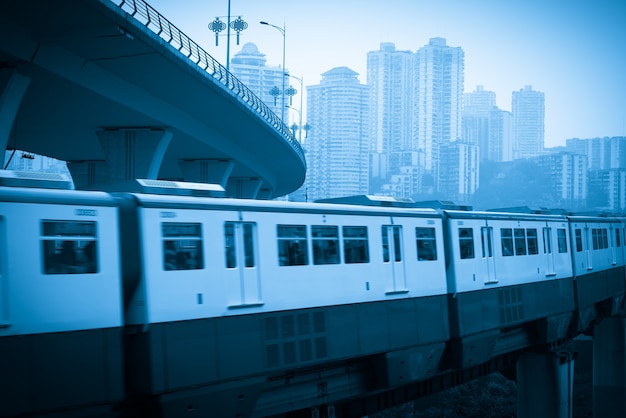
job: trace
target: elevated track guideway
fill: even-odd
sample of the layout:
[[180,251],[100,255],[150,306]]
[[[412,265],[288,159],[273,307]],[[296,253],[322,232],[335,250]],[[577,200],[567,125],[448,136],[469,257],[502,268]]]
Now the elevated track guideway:
[[123,184],[136,178],[179,180],[220,184],[231,197],[272,198],[292,192],[304,182],[305,164],[303,151],[288,128],[259,98],[193,41],[144,1],[66,0],[52,2],[44,0],[2,1],[0,10],[0,147],[36,153],[67,161],[76,187],[83,189],[121,189]]

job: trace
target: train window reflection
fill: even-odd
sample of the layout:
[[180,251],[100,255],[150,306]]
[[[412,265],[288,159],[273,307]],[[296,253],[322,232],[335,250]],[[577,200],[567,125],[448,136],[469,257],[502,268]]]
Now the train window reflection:
[[42,221],[41,226],[42,236],[43,266],[44,274],[92,274],[98,272],[97,242],[96,235],[96,222],[90,221]]
[[277,225],[278,250],[279,258],[279,265],[282,266],[307,265],[308,263],[307,238],[306,225]]
[[179,270],[186,270],[203,269],[203,263],[201,225],[200,223],[166,223],[161,224],[163,243],[163,260],[164,270],[168,271]]
[[459,235],[460,257],[462,259],[471,259],[475,257],[474,252],[474,247],[473,228],[459,228]]
[[537,230],[533,228],[531,229],[527,229],[526,232],[527,236],[528,252],[529,255],[533,255],[538,254],[538,239]]
[[501,228],[501,236],[502,256],[514,256],[513,245],[513,236],[511,228]]
[[559,253],[566,253],[567,251],[567,247],[566,230],[564,229],[557,229],[558,249]]
[[369,250],[367,230],[367,226],[343,226],[343,237],[344,255],[345,263],[369,263]]
[[312,226],[311,229],[313,253],[313,262],[315,265],[330,264],[336,264],[340,263],[339,250],[338,226],[325,226]]
[[433,260],[437,259],[436,243],[435,232],[435,228],[427,227],[416,227],[416,235],[417,257],[418,261]]
[[583,251],[582,231],[581,229],[575,229],[575,237],[576,247],[576,251],[579,252]]

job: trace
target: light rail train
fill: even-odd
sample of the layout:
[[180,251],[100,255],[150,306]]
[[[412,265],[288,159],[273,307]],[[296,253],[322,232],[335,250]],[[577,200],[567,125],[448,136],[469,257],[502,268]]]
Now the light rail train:
[[455,205],[423,205],[370,195],[312,203],[262,201],[196,196],[181,183],[151,181],[150,191],[166,185],[177,193],[72,191],[67,178],[3,171],[0,178],[0,416],[45,416],[56,413],[73,416],[122,416],[129,410],[160,416],[181,416],[188,411],[205,409],[215,416],[248,416],[270,380],[356,359],[370,358],[378,386],[388,387],[429,378],[444,371],[478,365],[496,356],[532,346],[556,344],[586,330],[603,315],[614,315],[623,307],[625,284],[625,221],[620,217],[474,210]]

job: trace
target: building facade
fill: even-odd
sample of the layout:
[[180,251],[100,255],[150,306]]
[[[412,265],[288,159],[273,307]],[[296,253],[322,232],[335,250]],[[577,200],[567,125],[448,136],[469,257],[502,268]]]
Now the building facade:
[[524,88],[512,93],[512,112],[514,119],[514,131],[513,154],[514,159],[532,158],[543,154],[544,150],[544,138],[545,102],[544,93],[532,89],[532,86],[525,86]]
[[338,197],[368,193],[370,136],[368,127],[369,109],[369,88],[358,80],[358,73],[346,67],[336,67],[322,74],[320,85],[307,86],[307,121],[313,127],[308,134],[305,147],[307,162],[307,178],[304,184],[306,200],[310,200]]
[[414,121],[413,134],[417,141],[417,148],[425,153],[425,170],[432,173],[434,177],[438,177],[439,165],[437,148],[439,144],[458,140],[461,136],[461,116],[464,86],[464,51],[459,47],[449,47],[444,38],[431,38],[429,44],[419,49],[415,55],[414,74]]
[[[240,51],[231,58],[230,71],[252,91],[256,95],[279,117],[285,116],[285,123],[288,123],[287,119],[288,109],[283,108],[283,79],[288,72],[280,67],[272,67],[266,65],[266,61],[265,54],[260,53],[257,47],[254,43],[245,43]],[[284,103],[288,106],[292,97],[287,94],[289,85],[288,80],[284,79],[285,92]]]

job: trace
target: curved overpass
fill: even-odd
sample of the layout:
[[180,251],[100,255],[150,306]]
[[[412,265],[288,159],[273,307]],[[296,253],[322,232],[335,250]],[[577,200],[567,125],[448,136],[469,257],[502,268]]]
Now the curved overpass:
[[228,196],[268,198],[284,195],[297,189],[304,180],[306,166],[302,149],[285,124],[244,85],[196,44],[143,0],[64,0],[52,2],[45,0],[4,1],[0,6],[0,146],[32,152],[67,161],[77,188],[105,188],[139,178],[167,179],[222,184]]

